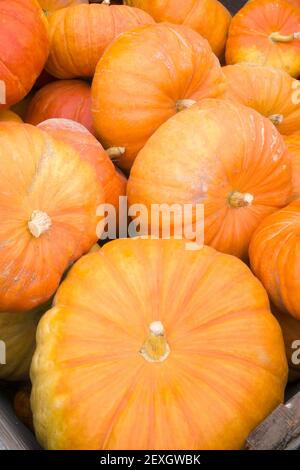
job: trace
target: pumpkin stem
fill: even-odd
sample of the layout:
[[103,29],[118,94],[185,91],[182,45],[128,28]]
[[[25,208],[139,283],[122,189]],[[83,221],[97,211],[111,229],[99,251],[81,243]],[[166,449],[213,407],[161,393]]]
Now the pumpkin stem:
[[181,100],[177,100],[176,105],[176,111],[179,112],[185,109],[189,108],[195,104],[196,104],[196,101],[191,99],[183,99]]
[[42,234],[49,230],[50,226],[51,228],[52,223],[51,219],[46,212],[35,210],[32,214],[30,219],[28,222],[28,228],[30,232],[35,238],[39,238]]
[[290,35],[285,35],[281,34],[278,32],[274,32],[269,35],[269,39],[270,39],[274,42],[290,42],[294,40],[299,40],[300,38],[300,32],[291,33]]
[[164,335],[164,327],[160,321],[155,321],[150,324],[149,329],[149,335],[142,347],[140,353],[146,361],[151,362],[163,362],[168,356],[170,352],[170,348],[168,344]]
[[113,147],[106,149],[106,151],[111,160],[116,160],[123,156],[126,150],[125,147]]
[[282,123],[284,118],[282,114],[272,114],[274,115],[270,115],[269,118],[274,125],[277,125]]
[[252,204],[254,197],[252,194],[248,193],[243,193],[236,191],[235,191],[231,193],[230,194],[228,198],[229,205],[233,208],[237,208],[246,207]]

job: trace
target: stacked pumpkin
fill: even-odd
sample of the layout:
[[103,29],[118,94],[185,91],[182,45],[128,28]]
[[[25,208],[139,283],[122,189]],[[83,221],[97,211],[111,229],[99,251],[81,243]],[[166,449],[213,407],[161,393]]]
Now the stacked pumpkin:
[[[233,18],[218,0],[125,0],[123,5],[77,0],[25,0],[0,1],[0,69],[0,79],[5,84],[6,100],[0,104],[0,153],[2,160],[0,203],[0,339],[6,343],[6,365],[0,365],[0,379],[28,381],[29,367],[32,384],[30,416],[28,402],[29,386],[22,387],[14,402],[18,413],[33,429],[40,443],[48,449],[241,449],[249,433],[283,400],[289,365],[291,380],[300,377],[293,346],[300,340],[299,284],[299,231],[300,93],[297,78],[300,73],[300,10],[284,0],[252,0]],[[111,204],[119,220],[119,197],[127,194],[129,206],[144,205],[139,221],[161,236],[164,218],[148,218],[153,205],[192,206],[191,228],[198,231],[196,206],[204,207],[204,246],[175,238],[175,219],[170,219],[170,239],[119,238],[98,249],[100,205]],[[227,65],[221,68],[225,53]]]

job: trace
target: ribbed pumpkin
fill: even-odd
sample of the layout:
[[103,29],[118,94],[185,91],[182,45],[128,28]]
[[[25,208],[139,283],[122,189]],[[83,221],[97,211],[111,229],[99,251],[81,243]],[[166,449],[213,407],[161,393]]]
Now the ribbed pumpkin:
[[91,5],[79,5],[56,11],[49,17],[50,53],[47,65],[47,70],[55,77],[60,78],[93,77],[97,63],[107,46],[121,33],[140,25],[152,23],[155,21],[143,10],[128,7],[123,5],[93,4]]
[[36,125],[45,120],[53,118],[64,118],[73,120],[78,122],[87,128],[90,132],[94,133],[91,110],[91,90],[89,84],[80,80],[59,80],[51,83],[43,87],[36,93],[31,101],[27,110],[25,120],[31,124]]
[[105,202],[114,205],[118,214],[119,204],[119,196],[126,196],[126,186],[127,182],[125,177],[115,170],[115,168],[108,155],[105,151],[102,146],[92,134],[83,126],[73,121],[59,118],[47,120],[39,124],[38,127],[46,131],[55,138],[59,139],[73,146],[84,160],[88,161],[96,171],[100,184],[104,191]]
[[272,306],[272,312],[276,318],[279,323],[282,330],[285,346],[286,351],[286,355],[288,359],[289,371],[289,381],[293,382],[300,379],[300,321],[294,318],[290,315],[280,312],[279,310]]
[[284,71],[274,67],[270,67],[247,64],[236,64],[223,67],[223,71],[226,77],[227,81],[226,97],[237,102],[253,108],[270,119],[281,134],[291,134],[300,128],[300,83]]
[[252,429],[266,417],[282,400],[287,372],[283,341],[279,326],[270,312],[266,292],[247,267],[239,259],[219,253],[209,247],[188,251],[183,240],[159,240],[121,239],[106,244],[98,253],[87,255],[78,261],[58,290],[54,306],[42,319],[38,327],[37,348],[32,362],[31,375],[33,386],[31,402],[37,439],[48,449],[240,449]]
[[10,121],[22,123],[22,119],[14,112],[8,109],[9,110],[0,110],[0,122]]
[[297,77],[300,73],[300,10],[295,8],[285,0],[257,0],[247,2],[245,6],[233,17],[230,27],[226,49],[226,60],[228,64],[234,64],[240,62],[249,62],[261,65],[265,65],[277,67],[283,69],[291,75]]
[[27,124],[0,123],[0,151],[1,167],[0,184],[1,188],[0,199],[0,244],[1,248],[0,265],[0,311],[22,311],[32,309],[48,300],[56,290],[64,272],[71,263],[89,250],[97,240],[96,231],[98,220],[96,213],[98,205],[104,202],[103,190],[98,183],[96,173],[87,162],[83,161],[79,154],[70,146],[52,138],[47,133]]
[[38,0],[39,3],[42,8],[46,14],[48,16],[54,12],[55,11],[64,8],[81,4],[88,4],[90,0]]
[[130,168],[138,152],[158,127],[169,118],[185,107],[191,106],[195,101],[207,97],[217,97],[224,94],[225,80],[218,61],[206,40],[189,28],[176,25],[160,24],[141,27],[121,35],[108,49],[98,64],[92,86],[92,111],[95,129],[105,147],[117,147],[123,149],[117,161],[118,166],[125,169]]
[[141,8],[148,12],[157,22],[168,22],[176,24],[183,24],[192,28],[208,40],[215,54],[221,56],[224,51],[231,16],[227,9],[218,0],[128,0],[124,0],[125,4]]
[[291,158],[292,168],[292,178],[293,188],[292,199],[300,199],[300,130],[288,136],[283,136],[284,140],[286,144]]
[[299,320],[300,318],[300,249],[299,245],[300,227],[300,201],[293,201],[290,205],[266,218],[257,229],[252,238],[249,251],[250,256],[251,266],[254,272],[264,285],[273,303],[281,310],[289,313]]
[[[194,211],[193,223],[196,223],[196,204],[204,204],[205,243],[223,252],[245,258],[252,233],[266,216],[287,204],[291,191],[291,174],[290,161],[282,138],[271,122],[250,108],[224,100],[204,100],[189,109],[175,116],[161,126],[149,140],[136,159],[129,178],[127,191],[130,205],[137,203],[144,204],[151,214],[151,204],[192,204]],[[153,227],[157,221],[152,220]]]
[[[35,346],[36,329],[40,318],[45,309],[41,308],[28,312],[14,313],[0,312],[0,351],[5,353],[5,365],[0,360],[0,379],[15,381],[28,379],[29,375],[29,370]],[[5,344],[5,350],[2,351],[2,344]]]
[[41,8],[36,0],[11,0],[7,1],[1,0],[0,5],[0,80],[5,83],[6,93],[6,104],[2,104],[2,99],[0,99],[0,109],[11,105],[23,99],[30,90],[41,71],[47,59],[49,51],[49,43],[47,26],[47,20]]

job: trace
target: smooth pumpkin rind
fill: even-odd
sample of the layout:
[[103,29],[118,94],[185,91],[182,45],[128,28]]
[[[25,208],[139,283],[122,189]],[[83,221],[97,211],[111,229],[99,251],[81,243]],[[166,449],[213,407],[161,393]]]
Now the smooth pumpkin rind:
[[292,133],[288,136],[284,136],[284,140],[286,144],[291,158],[292,168],[292,178],[293,188],[292,199],[300,199],[300,131]]

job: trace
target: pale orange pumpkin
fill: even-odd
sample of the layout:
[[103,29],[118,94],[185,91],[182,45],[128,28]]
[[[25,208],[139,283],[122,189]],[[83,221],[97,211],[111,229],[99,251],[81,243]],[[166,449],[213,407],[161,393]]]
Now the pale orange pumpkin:
[[[286,147],[281,136],[271,122],[252,109],[226,100],[204,100],[170,119],[157,130],[138,155],[132,168],[127,189],[129,205],[136,204],[145,204],[151,216],[151,204],[178,204],[183,207],[187,204],[191,204],[193,209],[193,230],[195,237],[202,226],[197,227],[197,205],[203,204],[204,210],[204,242],[223,252],[246,258],[251,236],[261,221],[269,214],[288,203],[291,192],[291,166]],[[154,230],[159,221],[161,229],[163,221],[151,220]],[[140,219],[146,224],[143,213]]]
[[183,240],[160,240],[120,239],[107,244],[97,253],[85,256],[75,264],[58,290],[53,307],[42,319],[38,327],[37,346],[31,369],[32,391],[31,400],[36,436],[46,449],[241,449],[249,433],[282,401],[287,373],[287,367],[282,336],[279,326],[270,312],[268,299],[265,291],[246,265],[236,258],[222,254],[209,247],[188,251]]
[[0,151],[1,167],[0,184],[1,188],[0,199],[0,244],[1,248],[0,265],[0,311],[22,311],[29,310],[47,301],[55,293],[64,272],[72,262],[88,251],[97,240],[96,229],[99,219],[96,214],[98,205],[104,202],[103,191],[99,184],[94,170],[71,146],[54,139],[45,132],[28,124],[0,123]]
[[232,19],[229,30],[228,39],[226,47],[226,60],[227,64],[234,64],[240,62],[246,62],[277,67],[284,70],[294,77],[297,77],[300,73],[300,10],[294,7],[285,0],[257,0],[247,2]]
[[9,109],[6,110],[0,110],[0,122],[2,122],[9,121],[22,123],[23,122],[19,115]]
[[176,24],[183,24],[192,28],[208,40],[215,54],[221,57],[225,47],[229,25],[231,20],[231,16],[229,12],[222,3],[216,0],[124,0],[125,4],[144,9],[158,22],[168,22]]
[[139,25],[153,23],[154,21],[147,13],[142,10],[121,5],[96,4],[86,5],[83,4],[58,10],[49,17],[50,53],[46,67],[49,73],[58,78],[93,77],[97,63],[106,48],[118,35]]
[[300,229],[300,201],[296,200],[286,207],[264,219],[253,235],[250,246],[249,251],[251,266],[254,273],[261,281],[265,287],[272,301],[277,308],[290,314],[299,320],[300,318],[300,247],[299,243]]
[[300,82],[279,68],[240,63],[242,64],[228,65],[222,69],[227,81],[226,94],[227,98],[255,109],[262,114],[270,119],[281,134],[290,134],[296,131],[300,128]]
[[123,34],[109,47],[97,66],[92,85],[92,111],[95,129],[105,147],[116,147],[121,149],[117,164],[126,170],[130,168],[137,154],[157,128],[169,118],[184,108],[203,98],[223,96],[225,81],[221,68],[207,41],[194,31],[184,26],[165,24],[158,24],[141,27]]
[[300,199],[300,130],[288,136],[283,136],[284,140],[286,144],[291,158],[292,166],[292,182],[293,186],[292,199]]

